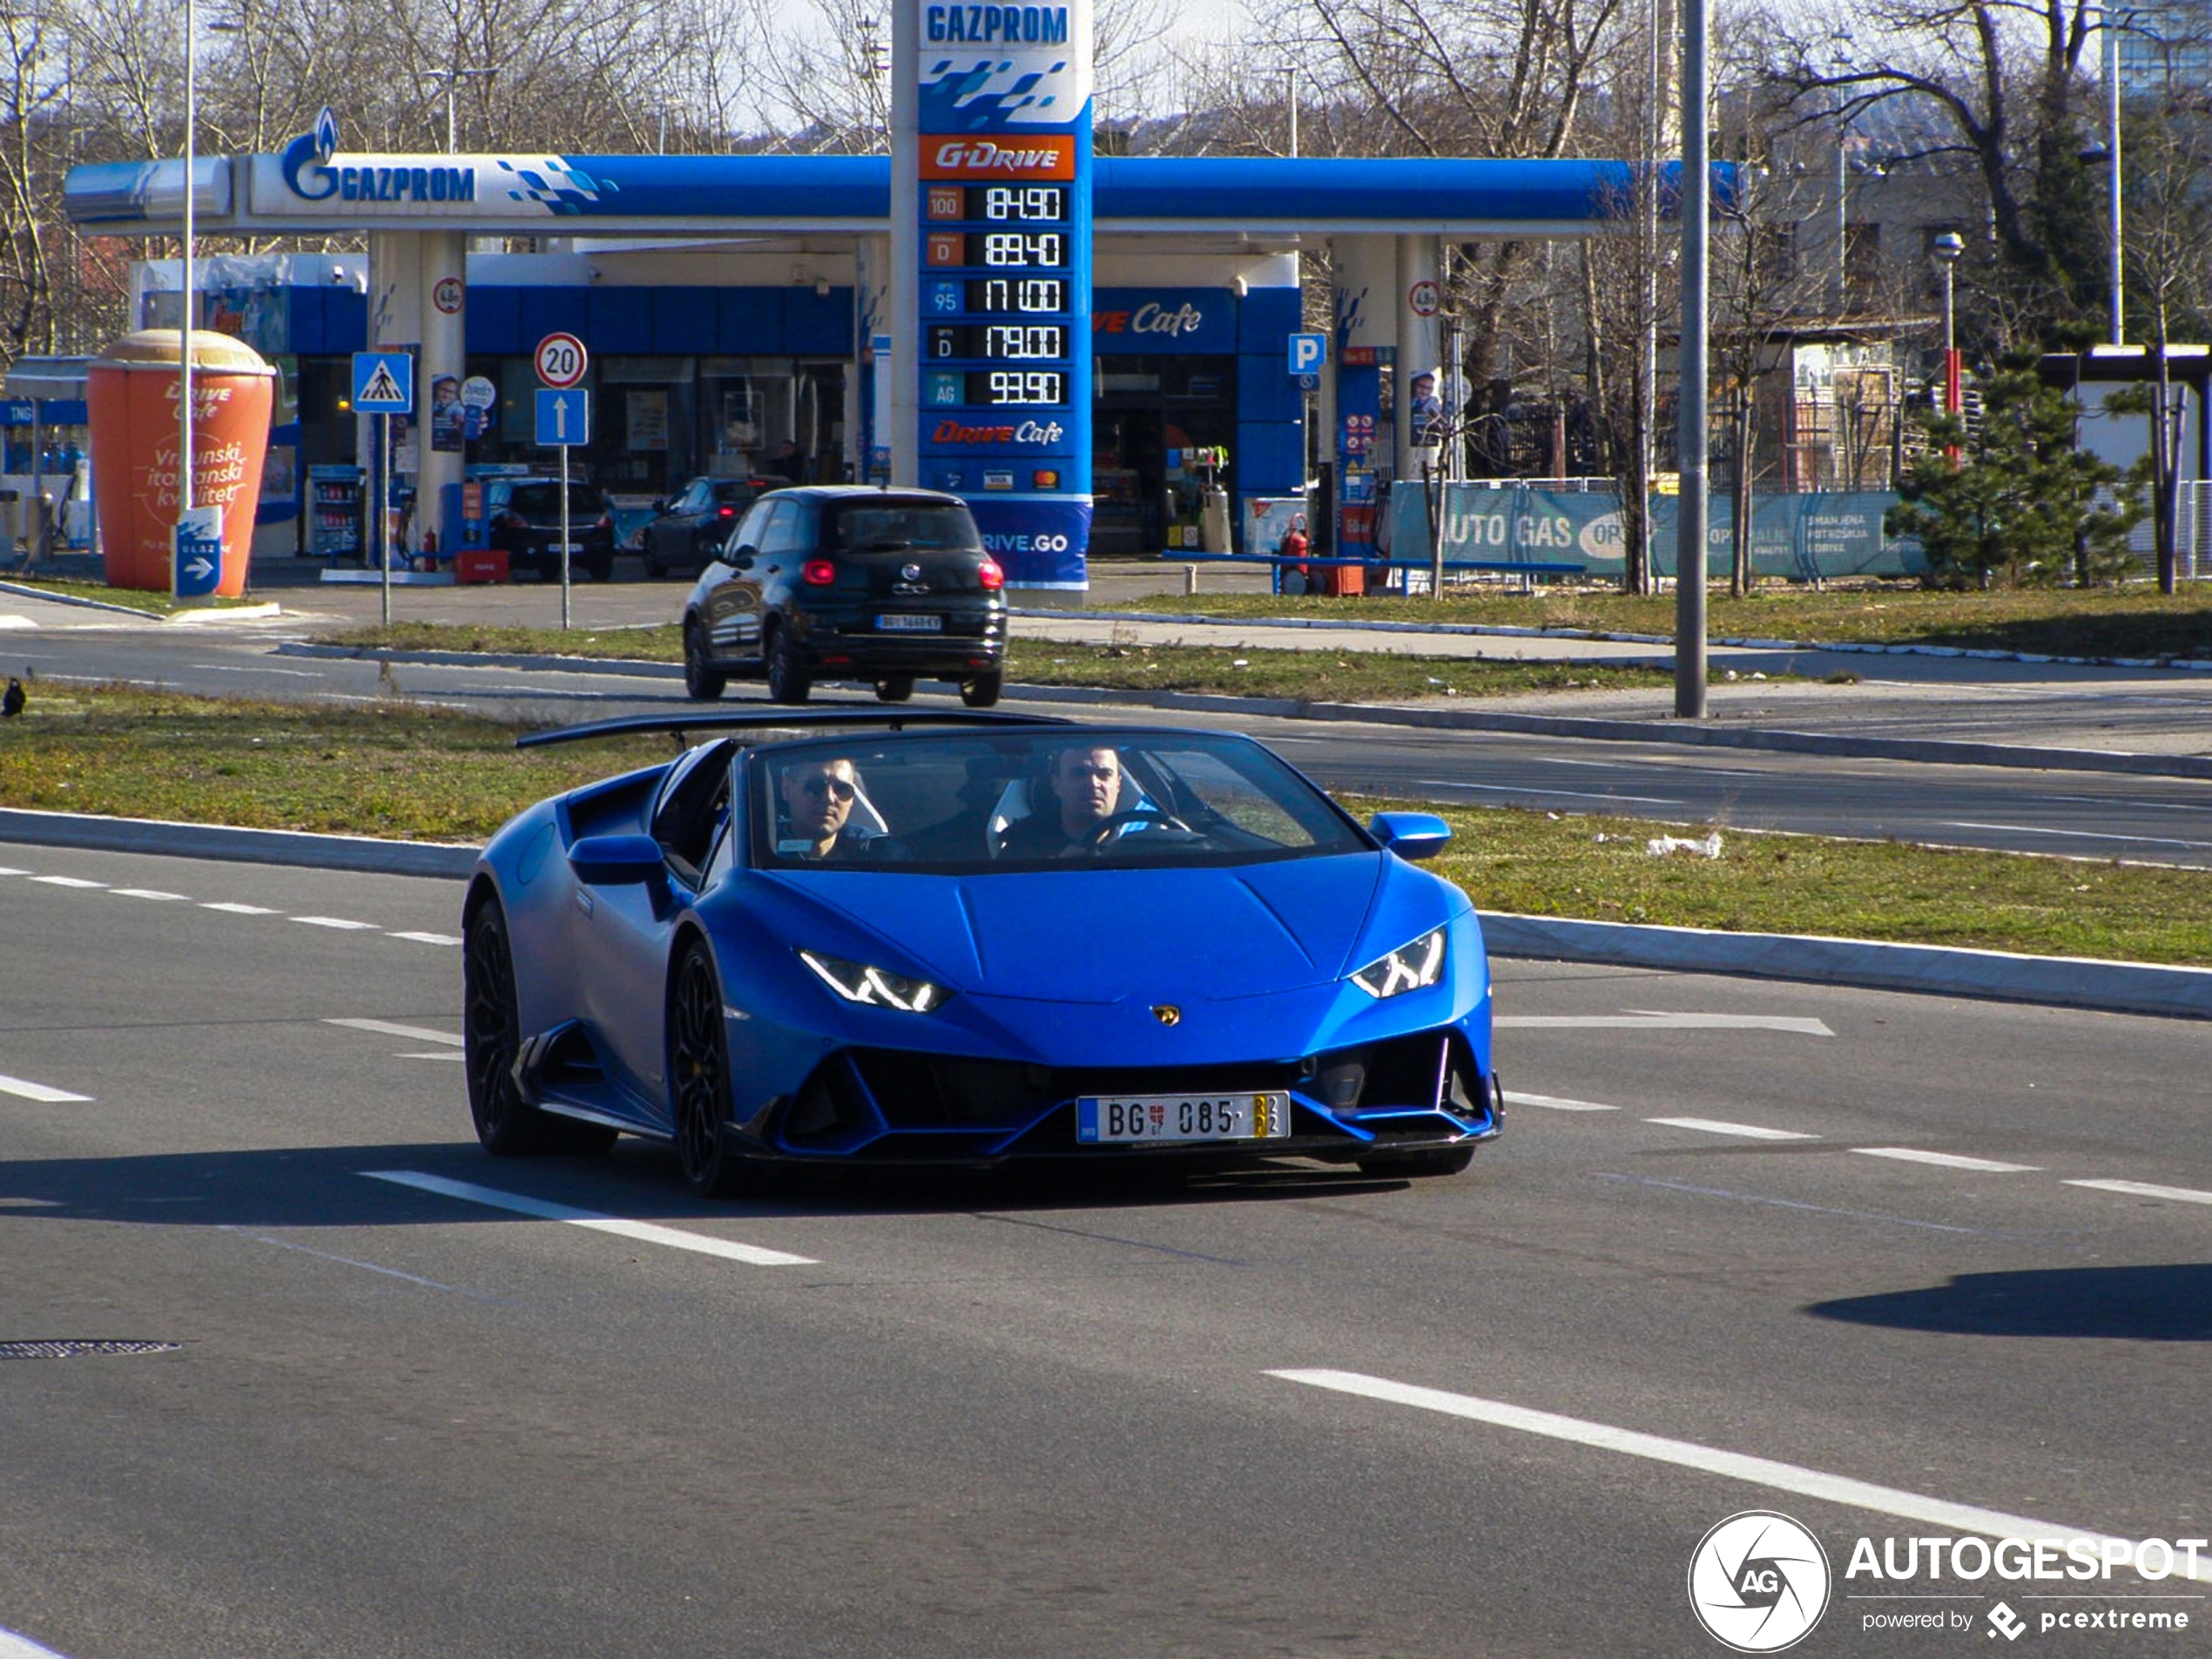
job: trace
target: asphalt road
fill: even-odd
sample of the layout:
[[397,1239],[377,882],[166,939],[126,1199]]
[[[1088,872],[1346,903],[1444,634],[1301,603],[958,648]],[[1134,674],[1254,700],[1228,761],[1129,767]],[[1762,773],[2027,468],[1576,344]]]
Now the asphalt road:
[[[13,846],[0,904],[0,1626],[77,1659],[667,1656],[1707,1656],[1726,1651],[1692,1621],[1685,1579],[1700,1537],[1737,1511],[1778,1509],[1813,1529],[1833,1567],[1833,1603],[1802,1653],[1987,1652],[1997,1597],[2029,1621],[2035,1650],[2089,1656],[2202,1652],[2211,1582],[2117,1575],[2096,1583],[1844,1577],[1856,1548],[2000,1524],[2166,1540],[2206,1534],[2203,1343],[2212,1337],[2212,1154],[2202,1133],[2203,1045],[2195,1023],[1633,971],[1501,963],[1500,1054],[1514,1111],[1469,1176],[1408,1186],[1297,1170],[1184,1187],[1018,1180],[793,1186],[725,1205],[691,1203],[664,1151],[631,1142],[601,1162],[492,1162],[470,1142],[459,1068],[455,883]],[[2110,1609],[2192,1615],[2189,1634],[2040,1631],[2043,1615]],[[13,1345],[75,1339],[164,1344],[159,1352],[51,1358]],[[1866,1623],[1931,1607],[1966,1622],[1945,1639]]]
[[[1515,805],[1551,811],[1615,813],[1678,825],[1816,833],[2205,867],[2212,863],[2212,780],[2133,774],[1939,765],[1875,757],[1841,758],[1752,749],[1703,750],[1666,742],[1579,742],[1550,735],[1449,730],[1168,708],[1122,708],[1024,698],[1014,692],[1005,706],[1089,718],[1177,720],[1246,731],[1274,745],[1328,788],[1467,805]],[[270,623],[208,630],[49,628],[8,636],[0,662],[52,680],[126,682],[221,694],[372,700],[397,694],[485,713],[556,723],[692,708],[673,669],[586,671],[497,664],[398,662],[320,654],[304,642],[329,636],[334,620],[311,613]],[[545,599],[531,587],[496,590],[494,619]],[[725,703],[767,706],[761,685],[738,684]],[[643,606],[672,584],[617,583],[608,591],[637,593]],[[832,687],[819,700],[868,697],[856,688]],[[452,590],[425,590],[441,604],[454,602]],[[948,700],[934,688],[923,701]]]

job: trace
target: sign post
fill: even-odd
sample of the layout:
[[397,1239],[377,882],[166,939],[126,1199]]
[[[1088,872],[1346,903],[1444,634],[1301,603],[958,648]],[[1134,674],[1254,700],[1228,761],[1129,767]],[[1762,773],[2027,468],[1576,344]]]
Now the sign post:
[[588,392],[579,386],[587,361],[582,345],[570,335],[555,334],[540,342],[536,361],[542,379],[555,372],[565,377],[565,384],[538,389],[535,397],[536,441],[539,446],[556,448],[560,455],[558,539],[562,602],[562,628],[571,627],[571,553],[569,480],[570,449],[590,442],[590,401]]
[[353,407],[356,414],[379,416],[377,488],[374,493],[374,535],[372,543],[381,573],[381,620],[388,627],[392,620],[389,531],[392,457],[391,415],[411,414],[415,407],[414,357],[406,350],[360,351],[353,354]]
[[1090,0],[1046,0],[1035,6],[965,8],[900,0],[894,12],[892,355],[894,371],[892,480],[963,495],[1010,587],[1083,590],[1092,515],[1092,8]]

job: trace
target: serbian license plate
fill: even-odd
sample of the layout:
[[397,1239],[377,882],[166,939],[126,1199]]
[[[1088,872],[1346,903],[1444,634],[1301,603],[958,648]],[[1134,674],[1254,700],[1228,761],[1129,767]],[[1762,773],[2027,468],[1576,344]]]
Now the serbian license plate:
[[943,628],[943,617],[936,613],[887,613],[877,616],[877,626],[880,631],[941,631]]
[[1242,1141],[1288,1137],[1292,1130],[1290,1097],[1281,1093],[1242,1093],[1209,1096],[1084,1097],[1078,1100],[1078,1141],[1082,1143]]

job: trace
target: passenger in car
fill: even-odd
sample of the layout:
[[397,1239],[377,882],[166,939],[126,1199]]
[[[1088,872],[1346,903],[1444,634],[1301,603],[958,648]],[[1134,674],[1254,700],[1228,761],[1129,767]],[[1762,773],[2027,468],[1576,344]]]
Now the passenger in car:
[[1008,823],[1000,835],[999,849],[1002,856],[1019,858],[1051,858],[1087,852],[1094,846],[1099,826],[1116,813],[1123,775],[1117,752],[1112,747],[1077,744],[1058,751],[1045,779],[1045,797],[1032,796],[1030,813]]

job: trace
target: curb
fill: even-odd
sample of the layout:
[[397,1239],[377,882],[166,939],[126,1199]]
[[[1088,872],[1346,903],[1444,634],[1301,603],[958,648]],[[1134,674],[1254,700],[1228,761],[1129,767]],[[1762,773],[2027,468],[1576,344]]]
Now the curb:
[[0,579],[0,592],[62,606],[87,609],[164,626],[172,624],[241,620],[263,620],[283,613],[281,604],[273,601],[233,607],[201,607],[161,614],[111,602],[60,593]]
[[[2180,1018],[2212,1019],[2212,968],[2161,966],[1810,936],[1754,934],[1479,912],[1489,950],[1504,957],[1595,963],[1794,981]],[[468,846],[0,808],[0,843],[48,846],[446,879],[462,879],[474,868],[478,849]]]
[[[1646,742],[2038,770],[2082,771],[2212,779],[2212,755],[2163,755],[2104,751],[2045,749],[1944,739],[1865,738],[1759,727],[1724,728],[1684,723],[1634,721],[1386,705],[1362,705],[1169,691],[1154,692],[1008,683],[1007,692],[1026,701],[1170,709],[1199,712],[1555,736],[1603,741]],[[573,658],[525,654],[383,650],[283,642],[274,654],[447,666],[556,669],[568,672],[681,679],[681,665],[632,659]]]

